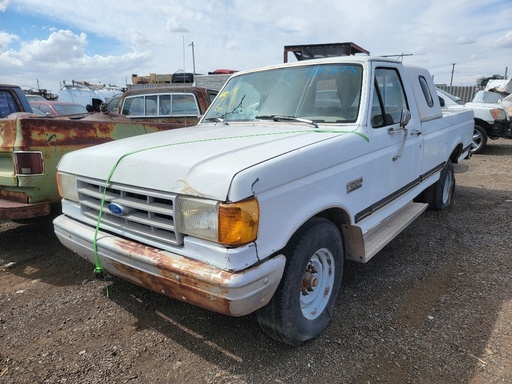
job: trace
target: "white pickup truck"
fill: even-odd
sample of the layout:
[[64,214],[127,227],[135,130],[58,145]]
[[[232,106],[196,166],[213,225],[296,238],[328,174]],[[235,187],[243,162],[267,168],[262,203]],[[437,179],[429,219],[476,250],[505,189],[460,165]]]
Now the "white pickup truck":
[[429,71],[387,59],[364,56],[348,56],[284,64],[237,73],[231,77],[195,128],[185,128],[122,140],[66,154],[59,164],[57,177],[62,199],[62,215],[54,220],[55,233],[63,244],[95,265],[98,273],[107,272],[176,299],[227,315],[242,316],[256,311],[259,324],[270,337],[295,346],[320,334],[330,322],[341,285],[344,259],[367,262],[429,206],[440,211],[451,204],[455,185],[453,164],[469,156],[474,122],[472,111],[442,111]]
[[441,104],[442,109],[457,109],[464,108],[472,110],[474,114],[474,126],[472,154],[479,154],[485,147],[489,138],[495,140],[499,138],[512,138],[512,128],[510,119],[507,114],[506,107],[497,103],[477,102],[469,102],[461,105],[456,102],[454,96],[442,90],[437,89],[437,93]]

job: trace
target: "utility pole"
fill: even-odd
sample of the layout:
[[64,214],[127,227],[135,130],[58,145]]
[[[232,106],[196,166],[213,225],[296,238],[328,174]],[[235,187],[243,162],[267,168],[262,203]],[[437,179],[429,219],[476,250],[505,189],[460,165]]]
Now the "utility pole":
[[193,71],[194,81],[195,83],[195,63],[194,46],[194,42],[190,42],[192,43],[188,45],[191,46],[192,52],[193,67]]
[[182,49],[183,53],[182,51],[183,59],[183,73],[185,73],[185,37],[186,36],[182,35]]
[[450,87],[450,92],[451,90],[451,89],[453,81],[454,70],[456,63],[452,63],[452,70],[451,74]]

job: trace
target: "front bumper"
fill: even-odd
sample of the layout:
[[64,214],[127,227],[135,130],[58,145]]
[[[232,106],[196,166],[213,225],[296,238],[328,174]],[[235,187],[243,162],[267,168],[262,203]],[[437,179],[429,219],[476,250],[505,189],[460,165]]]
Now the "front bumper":
[[499,138],[499,137],[512,138],[512,122],[508,120],[495,120],[490,132],[489,131],[489,135],[492,139],[492,137]]
[[[234,273],[211,266],[205,263],[118,237],[99,230],[97,237],[97,253],[102,269],[121,278],[143,287],[179,300],[213,311],[232,316],[244,316],[266,305],[272,297],[281,279],[285,264],[285,255],[278,255],[254,267]],[[93,264],[96,264],[93,250],[94,228],[63,215],[59,215],[54,221],[55,232],[61,243]]]

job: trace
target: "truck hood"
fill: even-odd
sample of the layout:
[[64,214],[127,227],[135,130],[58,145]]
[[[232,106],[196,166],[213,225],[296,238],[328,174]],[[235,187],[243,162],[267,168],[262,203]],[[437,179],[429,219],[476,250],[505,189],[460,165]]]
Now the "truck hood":
[[[358,141],[364,141],[361,135],[357,136],[350,132],[355,127],[315,128],[302,123],[294,124],[260,123],[250,124],[232,123],[225,125],[216,123],[172,130],[138,136],[75,151],[67,154],[62,158],[58,168],[62,171],[95,179],[106,180],[112,172],[110,181],[152,189],[198,196],[222,200],[226,200],[233,179],[236,175],[256,165],[292,151],[298,151],[304,148],[340,135],[350,137]],[[238,195],[245,194],[244,198],[251,194],[250,184],[255,180],[244,176],[247,186],[243,187],[237,185]]]
[[494,103],[473,102],[472,102],[468,102],[463,106],[466,108],[472,109],[476,108],[485,109],[491,110],[496,108],[503,109],[503,107],[498,104]]

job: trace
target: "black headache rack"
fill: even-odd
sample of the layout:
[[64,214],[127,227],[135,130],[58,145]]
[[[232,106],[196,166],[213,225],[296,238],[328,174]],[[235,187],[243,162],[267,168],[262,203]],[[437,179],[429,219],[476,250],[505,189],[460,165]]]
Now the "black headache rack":
[[346,42],[344,43],[316,44],[298,45],[292,45],[284,46],[284,63],[288,63],[288,53],[292,52],[298,61],[320,58],[361,54],[369,55],[370,52],[351,42]]

